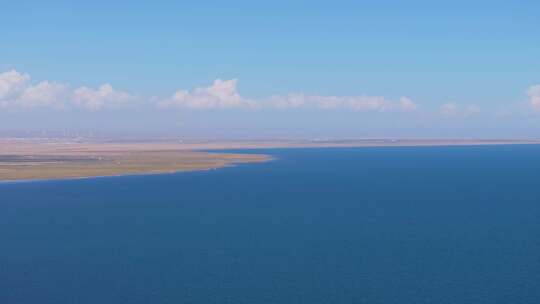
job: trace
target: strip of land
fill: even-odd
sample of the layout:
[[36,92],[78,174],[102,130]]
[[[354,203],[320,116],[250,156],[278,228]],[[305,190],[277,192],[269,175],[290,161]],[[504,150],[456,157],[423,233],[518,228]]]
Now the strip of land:
[[230,153],[215,153],[203,151],[195,151],[167,143],[95,143],[63,142],[7,141],[0,141],[0,181],[47,179],[61,179],[106,176],[170,173],[184,171],[205,170],[223,167],[241,163],[263,162],[272,159],[266,155]]
[[247,141],[140,141],[136,142],[102,141],[79,139],[34,139],[4,138],[0,141],[0,181],[12,180],[57,179],[138,174],[152,174],[211,169],[242,163],[265,162],[273,158],[263,154],[252,154],[221,152],[211,150],[289,148],[344,147],[390,147],[423,146],[480,145],[540,144],[538,140],[403,140],[381,139],[349,140],[301,140]]

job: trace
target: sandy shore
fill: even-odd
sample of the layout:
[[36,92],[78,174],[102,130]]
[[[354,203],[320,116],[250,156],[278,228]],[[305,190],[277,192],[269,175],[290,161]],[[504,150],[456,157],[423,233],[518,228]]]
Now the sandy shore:
[[332,147],[389,147],[422,146],[479,145],[540,144],[540,141],[528,140],[393,140],[377,139],[330,141],[201,141],[179,142],[168,141],[154,142],[104,142],[77,140],[39,139],[0,139],[0,181],[12,180],[56,179],[122,175],[133,174],[150,174],[213,169],[240,163],[263,162],[271,159],[269,155],[257,154],[225,153],[221,152],[215,153],[211,150],[242,149],[297,148]]

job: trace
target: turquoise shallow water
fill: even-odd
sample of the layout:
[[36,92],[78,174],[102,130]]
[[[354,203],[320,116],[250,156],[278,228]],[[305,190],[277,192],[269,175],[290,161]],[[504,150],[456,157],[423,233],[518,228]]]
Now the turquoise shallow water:
[[378,148],[265,150],[279,159],[263,164],[248,164],[211,171],[162,175],[0,184],[0,303],[55,303],[485,303],[540,303],[540,145],[478,147]]

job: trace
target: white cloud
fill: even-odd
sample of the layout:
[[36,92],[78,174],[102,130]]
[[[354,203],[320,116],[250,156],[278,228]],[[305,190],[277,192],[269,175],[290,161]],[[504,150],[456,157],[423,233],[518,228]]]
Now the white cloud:
[[381,112],[398,110],[409,111],[413,111],[417,109],[417,105],[408,97],[401,97],[399,102],[395,103],[380,96],[369,96],[365,95],[355,96],[330,96],[308,95],[300,93],[290,94],[284,96],[274,96],[268,99],[264,106],[271,108],[284,109],[304,107],[310,107],[322,110],[328,110],[343,109],[360,112],[373,111]]
[[410,111],[414,111],[418,109],[418,105],[411,100],[410,98],[406,97],[401,97],[399,103],[401,109],[408,112]]
[[186,90],[179,90],[170,98],[160,103],[160,107],[182,107],[194,109],[214,109],[219,108],[223,109],[228,108],[252,107],[254,106],[253,102],[240,96],[237,90],[237,79],[225,80],[217,79],[209,87],[199,87],[190,92]]
[[43,81],[34,86],[30,86],[25,89],[17,100],[18,104],[24,107],[49,106],[52,106],[60,108],[63,107],[63,101],[65,101],[69,93],[66,85],[62,84]]
[[28,84],[30,80],[30,76],[26,74],[21,74],[14,70],[7,71],[9,72],[0,73],[0,106],[7,106],[11,103],[18,97]]
[[481,108],[479,106],[472,104],[474,105],[467,105],[464,110],[464,115],[467,116],[468,116],[480,113],[481,112]]
[[20,73],[14,70],[7,71],[9,72],[0,73],[0,107],[16,107],[23,108],[46,107],[58,109],[77,106],[94,111],[99,110],[110,104],[118,104],[132,99],[134,97],[126,92],[114,90],[110,84],[104,84],[97,89],[93,89],[86,87],[82,87],[75,89],[70,89],[68,84],[47,81],[43,81],[36,84],[31,84],[31,79],[29,75]]
[[115,90],[113,88],[110,84],[102,84],[98,89],[94,89],[86,87],[81,87],[76,89],[73,93],[74,101],[79,105],[86,109],[93,111],[101,110],[103,108],[108,105],[113,105],[123,103],[132,99],[133,99],[133,96],[126,92]]
[[[328,110],[337,109],[343,107],[344,103],[344,99],[343,97],[331,96],[323,97],[325,96],[309,96],[309,99],[310,103],[314,103],[319,109]],[[359,105],[358,101],[356,105]]]
[[375,96],[358,96],[356,97],[347,98],[345,105],[346,107],[351,109],[355,111],[385,111],[393,109],[393,105],[383,97]]
[[285,96],[273,96],[269,98],[265,103],[269,105],[278,109],[284,109],[297,108],[302,106],[306,104],[306,96],[301,93],[292,93]]
[[532,86],[528,89],[527,94],[529,97],[530,106],[535,110],[540,110],[540,85],[535,85],[533,86]]
[[52,82],[44,81],[32,86],[30,82],[31,79],[29,75],[20,73],[14,70],[11,70],[0,74],[0,106],[5,107],[24,107],[26,108],[42,106],[50,106],[59,107],[59,105],[67,95],[67,85]]
[[452,116],[467,117],[481,112],[481,110],[479,106],[473,104],[462,106],[457,105],[453,103],[447,103],[443,105],[442,105],[440,109],[441,113],[447,116]]
[[310,96],[309,99],[311,102],[316,104],[319,109],[334,109],[341,108],[348,109],[354,111],[385,111],[391,109],[392,105],[383,97],[375,96],[350,96],[346,97],[332,96]]
[[446,115],[454,115],[457,113],[458,109],[457,105],[456,105],[452,103],[447,103],[441,106],[441,112]]

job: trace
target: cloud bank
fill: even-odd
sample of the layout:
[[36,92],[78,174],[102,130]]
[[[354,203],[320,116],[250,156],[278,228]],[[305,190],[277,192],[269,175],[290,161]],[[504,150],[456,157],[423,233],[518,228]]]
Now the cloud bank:
[[[419,107],[411,98],[403,96],[396,101],[389,100],[382,96],[361,95],[357,96],[331,96],[309,95],[302,93],[292,93],[285,95],[279,95],[258,99],[253,99],[242,96],[237,89],[238,79],[225,80],[217,79],[211,85],[204,87],[198,87],[190,91],[181,89],[168,98],[156,98],[157,102],[153,105],[160,108],[180,108],[198,110],[233,109],[247,109],[252,110],[269,109],[282,110],[298,108],[309,108],[321,110],[336,110],[340,109],[358,112],[379,112],[396,111],[409,112],[414,111]],[[0,74],[0,107],[7,108],[31,108],[44,107],[56,109],[78,108],[90,111],[97,111],[108,108],[119,107],[134,99],[134,95],[124,91],[115,90],[110,84],[103,84],[97,88],[83,87],[71,88],[68,84],[48,81],[44,81],[33,84],[29,75],[12,70]]]
[[182,108],[200,110],[237,108],[252,109],[277,109],[281,110],[299,108],[314,108],[322,110],[344,109],[354,111],[376,111],[380,112],[387,111],[403,111],[408,112],[416,110],[419,107],[409,97],[402,97],[396,102],[391,101],[381,96],[369,96],[365,95],[357,96],[330,96],[308,95],[301,93],[291,93],[284,96],[277,95],[257,100],[252,99],[241,96],[237,89],[237,79],[225,80],[217,79],[209,87],[197,87],[193,91],[183,90],[178,90],[170,97],[160,102],[159,105],[162,108]]
[[[179,89],[168,97],[155,97],[146,99],[151,108],[169,109],[210,110],[240,109],[249,110],[274,110],[278,111],[298,109],[308,109],[322,111],[381,112],[415,112],[421,107],[409,97],[403,96],[396,99],[373,95],[334,96],[312,95],[301,93],[292,93],[261,98],[249,98],[241,95],[238,90],[238,79],[225,80],[217,79],[209,85],[197,87],[191,90]],[[106,83],[96,88],[84,86],[73,88],[69,84],[50,81],[32,82],[30,75],[13,70],[0,73],[0,108],[20,108],[24,109],[39,108],[47,108],[64,110],[69,109],[80,109],[90,111],[97,111],[124,107],[139,99],[135,94],[115,89],[112,85]],[[445,103],[437,110],[432,110],[430,114],[443,115],[449,117],[467,117],[481,112],[480,107],[474,104],[462,105],[451,103]],[[529,107],[540,112],[540,85],[533,85],[526,91]]]

